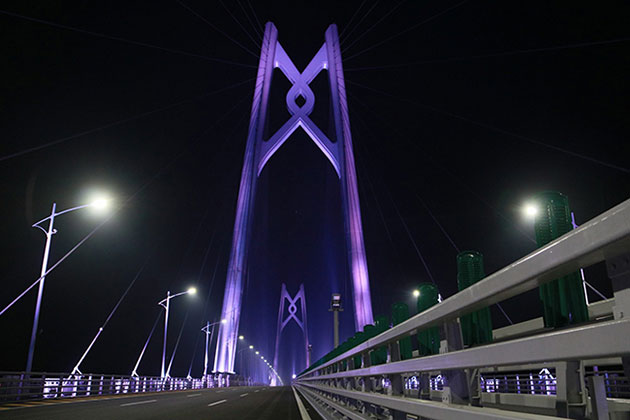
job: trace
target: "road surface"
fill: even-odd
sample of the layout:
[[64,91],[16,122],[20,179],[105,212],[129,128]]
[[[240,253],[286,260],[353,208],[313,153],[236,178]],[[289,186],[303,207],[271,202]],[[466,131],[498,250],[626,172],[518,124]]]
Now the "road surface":
[[[140,419],[163,420],[184,419],[188,420],[205,419],[223,419],[256,420],[275,419],[302,420],[302,416],[291,387],[235,387],[229,388],[192,390],[181,391],[79,398],[56,401],[21,403],[0,406],[0,419],[25,420],[45,419],[50,420],[60,420],[75,419],[79,420]],[[321,419],[304,398],[300,397],[308,416],[314,420]]]

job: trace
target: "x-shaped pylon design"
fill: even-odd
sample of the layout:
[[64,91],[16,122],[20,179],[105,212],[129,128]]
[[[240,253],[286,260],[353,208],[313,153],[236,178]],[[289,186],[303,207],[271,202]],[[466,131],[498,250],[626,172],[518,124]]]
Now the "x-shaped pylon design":
[[287,292],[284,283],[283,285],[281,305],[284,303],[283,300],[286,299],[288,306],[288,316],[282,320],[281,326],[280,330],[283,330],[286,325],[293,319],[304,332],[304,327],[303,320],[301,320],[296,316],[297,310],[296,304],[300,298],[302,301],[302,305],[304,305],[304,295],[303,286],[300,287],[300,289],[293,298]]
[[[340,151],[339,142],[332,142],[323,132],[309,117],[314,108],[315,96],[309,85],[320,72],[328,67],[326,44],[324,44],[310,62],[304,71],[300,73],[280,44],[278,42],[275,50],[274,67],[279,68],[292,84],[286,96],[287,107],[291,116],[278,131],[267,140],[260,143],[258,166],[258,176],[267,162],[297,128],[301,126],[330,161],[340,177]],[[302,106],[298,105],[297,100],[300,96],[305,99]]]

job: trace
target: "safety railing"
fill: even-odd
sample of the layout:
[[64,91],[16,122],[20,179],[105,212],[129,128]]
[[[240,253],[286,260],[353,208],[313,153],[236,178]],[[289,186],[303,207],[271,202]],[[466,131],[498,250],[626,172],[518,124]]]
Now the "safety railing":
[[143,393],[236,386],[251,386],[255,384],[247,378],[237,375],[208,375],[202,378],[163,378],[159,377],[95,374],[43,373],[7,372],[0,372],[0,404],[19,401],[42,400],[83,397],[105,395]]
[[[548,244],[432,307],[340,354],[331,353],[331,357],[299,375],[294,383],[303,395],[327,418],[339,417],[360,418],[384,416],[404,420],[407,415],[437,419],[470,418],[486,419],[567,417],[572,418],[629,418],[628,379],[630,348],[630,199],[622,203]],[[495,336],[495,343],[464,348],[458,317],[525,292],[582,268],[605,261],[613,286],[614,298],[589,309],[590,321],[574,326],[552,329],[537,321],[505,329]],[[400,343],[430,328],[438,326],[442,343],[439,354],[402,358]]]

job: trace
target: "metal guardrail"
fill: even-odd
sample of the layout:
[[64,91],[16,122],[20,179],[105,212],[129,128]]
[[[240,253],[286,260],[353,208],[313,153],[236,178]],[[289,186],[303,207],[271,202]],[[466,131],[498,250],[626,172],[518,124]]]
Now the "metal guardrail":
[[166,378],[146,376],[137,377],[125,375],[97,374],[42,373],[8,372],[0,372],[0,404],[4,403],[93,396],[155,392],[235,386],[248,386],[255,385],[252,381],[244,377],[236,375],[208,375],[203,378]]
[[[295,380],[298,390],[310,401],[314,402],[333,418],[360,418],[385,416],[396,419],[405,419],[407,415],[438,419],[541,418],[559,417],[602,419],[622,415],[630,418],[628,387],[630,344],[630,199],[440,303],[323,364],[306,371]],[[593,309],[590,323],[559,329],[540,329],[537,321],[515,334],[502,332],[500,342],[463,349],[458,317],[535,288],[542,284],[585,267],[604,261],[613,280],[614,299]],[[433,326],[440,326],[445,343],[442,354],[401,360],[397,341]],[[540,364],[548,370],[554,382],[543,392],[518,393],[520,386],[529,384],[515,375],[531,364]],[[370,366],[370,352],[384,346],[388,349],[387,363]],[[486,371],[500,367],[506,372],[512,371],[504,387],[498,375],[493,376]],[[412,376],[419,382],[417,395],[413,395],[405,385]],[[430,379],[442,375],[443,390],[431,389]],[[587,366],[595,358],[603,361],[589,370]],[[515,394],[505,399],[509,404],[500,404],[502,396]],[[361,364],[354,366],[355,356],[360,356]],[[607,317],[605,308],[612,308],[612,314]],[[530,404],[534,399],[545,403]]]

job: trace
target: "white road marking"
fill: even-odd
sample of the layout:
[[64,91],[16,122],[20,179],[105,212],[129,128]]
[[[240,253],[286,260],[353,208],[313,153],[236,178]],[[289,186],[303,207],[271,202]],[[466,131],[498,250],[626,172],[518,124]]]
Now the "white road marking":
[[217,391],[217,393],[221,393],[225,391],[224,390],[221,390]]
[[187,397],[194,397],[202,395],[203,394],[191,394],[187,395]]
[[243,397],[248,395],[248,393],[243,393],[245,394],[241,394],[240,397]]
[[225,400],[222,400],[218,401],[208,404],[209,407],[224,403],[228,400],[223,399]]
[[257,393],[261,390],[256,390],[253,392]]
[[155,400],[148,400],[135,402],[122,404],[120,405],[121,407],[137,405],[151,403],[157,402],[157,400],[153,399]]
[[311,418],[306,409],[301,399],[295,389],[295,387],[291,387],[298,406],[299,412],[302,419],[303,420],[311,420]]

